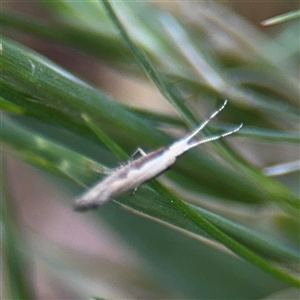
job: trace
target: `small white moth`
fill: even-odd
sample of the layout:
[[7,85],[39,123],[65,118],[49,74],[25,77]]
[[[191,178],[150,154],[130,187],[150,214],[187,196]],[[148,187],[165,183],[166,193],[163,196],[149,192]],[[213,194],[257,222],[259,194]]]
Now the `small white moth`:
[[178,157],[188,150],[201,144],[216,140],[232,134],[236,132],[241,128],[243,123],[233,130],[198,141],[193,141],[193,138],[226,106],[227,99],[222,106],[197,128],[190,134],[176,141],[168,147],[164,147],[147,154],[140,149],[137,150],[143,155],[141,157],[128,163],[122,167],[115,170],[105,178],[90,189],[75,202],[75,211],[84,211],[93,208],[95,208],[111,199],[120,195],[127,191],[136,189],[145,182],[159,175],[173,165]]

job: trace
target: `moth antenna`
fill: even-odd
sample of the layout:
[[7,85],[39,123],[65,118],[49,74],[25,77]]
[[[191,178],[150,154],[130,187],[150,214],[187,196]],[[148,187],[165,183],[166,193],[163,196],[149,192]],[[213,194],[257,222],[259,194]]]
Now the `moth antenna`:
[[216,140],[230,135],[240,130],[243,125],[243,123],[241,123],[238,127],[232,130],[219,135],[214,136],[201,140],[197,142],[191,143],[193,144],[189,144],[189,148],[188,146],[187,150],[197,146],[201,144],[202,144]]
[[217,110],[207,119],[193,132],[188,136],[183,140],[187,140],[186,141],[190,140],[202,130],[215,116],[223,110],[227,103],[227,99],[226,99],[221,107]]

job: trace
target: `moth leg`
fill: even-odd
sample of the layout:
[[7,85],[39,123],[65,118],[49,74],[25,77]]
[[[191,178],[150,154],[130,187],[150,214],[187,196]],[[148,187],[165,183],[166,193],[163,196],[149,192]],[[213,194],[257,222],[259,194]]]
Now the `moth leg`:
[[[143,149],[139,148],[137,148],[135,152],[131,155],[131,158],[135,158],[133,157],[136,156],[138,154],[142,155],[140,156],[145,156],[147,155],[145,151]],[[137,187],[132,190],[134,191],[132,191],[130,196],[134,196],[138,189],[138,187]]]
[[134,188],[130,195],[131,197],[135,195],[138,189],[138,187],[137,187],[135,188]]
[[137,150],[133,153],[131,157],[132,157],[132,158],[138,154],[140,154],[142,156],[146,156],[147,155],[141,148],[137,148]]

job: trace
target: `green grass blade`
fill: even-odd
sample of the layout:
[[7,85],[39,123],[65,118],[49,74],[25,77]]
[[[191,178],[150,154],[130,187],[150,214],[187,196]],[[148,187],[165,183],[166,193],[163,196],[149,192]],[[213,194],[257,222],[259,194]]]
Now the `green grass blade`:
[[265,26],[269,26],[278,24],[284,22],[292,20],[300,17],[300,10],[296,10],[298,11],[294,11],[284,14],[270,18],[261,22],[261,25]]
[[[14,26],[43,37],[70,45],[99,57],[131,75],[139,74],[133,62],[133,57],[162,93],[174,106],[184,121],[119,104],[110,97],[67,72],[40,55],[7,38],[2,39],[0,58],[2,63],[0,101],[1,109],[14,118],[3,116],[1,142],[24,160],[58,176],[66,176],[77,183],[89,185],[99,179],[94,169],[102,168],[102,173],[106,173],[110,167],[118,166],[118,158],[125,159],[138,147],[143,147],[146,152],[168,145],[177,137],[173,138],[157,129],[183,129],[185,124],[194,125],[199,120],[197,109],[226,95],[232,95],[233,100],[220,118],[223,125],[209,128],[212,132],[232,127],[228,124],[244,122],[245,126],[238,134],[219,143],[207,146],[209,150],[194,149],[179,159],[171,170],[158,179],[167,179],[168,190],[155,180],[139,189],[134,198],[126,194],[115,200],[130,210],[179,229],[198,238],[204,236],[224,245],[268,274],[290,285],[298,287],[299,283],[294,273],[297,257],[299,198],[291,189],[268,177],[259,169],[225,144],[232,138],[239,144],[246,140],[268,143],[268,147],[285,144],[296,145],[300,142],[297,130],[299,113],[298,104],[298,84],[293,76],[293,71],[297,65],[291,56],[288,65],[295,66],[291,69],[278,59],[282,51],[275,40],[272,47],[272,58],[268,59],[268,53],[239,26],[234,28],[219,20],[220,16],[217,11],[211,18],[210,35],[217,41],[217,33],[229,37],[238,51],[231,57],[222,58],[222,50],[227,57],[229,53],[214,43],[207,55],[202,43],[204,27],[186,27],[177,22],[188,45],[214,68],[215,75],[226,81],[228,92],[201,80],[195,72],[193,64],[187,64],[180,46],[182,36],[169,39],[172,34],[160,29],[161,21],[169,14],[156,8],[150,11],[146,3],[141,3],[135,6],[128,1],[116,6],[118,18],[105,0],[106,10],[97,2],[58,2],[46,3],[58,23],[43,22],[34,18],[28,20],[6,15],[1,19],[6,34]],[[275,215],[268,220],[276,222],[270,238],[251,229],[252,224],[244,225],[243,216],[233,209],[235,204],[242,207],[249,215],[255,211],[267,210]],[[201,104],[182,99],[189,96],[201,95]],[[228,205],[228,214],[218,215]],[[237,221],[231,221],[230,214],[236,214]],[[282,244],[277,234],[286,238]],[[188,199],[194,202],[194,206],[187,204]],[[289,56],[289,51],[283,51],[283,56]],[[258,220],[258,216],[253,215],[251,220]],[[125,238],[130,240],[130,229]],[[114,27],[118,28],[122,41]],[[262,39],[264,45],[268,39]]]
[[136,59],[140,66],[170,103],[174,105],[184,118],[190,125],[195,125],[196,119],[192,112],[176,94],[157,71],[154,67],[149,59],[135,44],[132,40],[120,21],[109,3],[109,1],[103,0],[103,4],[107,13],[128,47],[134,55]]
[[3,157],[1,157],[1,186],[0,197],[1,213],[0,217],[1,223],[1,281],[2,279],[1,286],[4,290],[1,290],[1,297],[8,299],[14,299],[18,300],[25,299],[36,299],[31,281],[32,277],[32,272],[26,251],[27,249],[27,242],[22,235],[21,229],[17,217],[18,213],[15,208],[11,197],[9,194],[9,185],[4,177],[6,172]]
[[[297,254],[289,249],[285,249],[278,245],[275,246],[271,243],[263,245],[263,239],[257,235],[246,230],[238,226],[232,226],[229,222],[212,214],[204,210],[200,210],[189,205],[183,202],[173,194],[157,182],[153,181],[148,185],[155,190],[162,199],[160,200],[155,196],[149,196],[149,193],[146,193],[150,199],[139,195],[140,191],[135,195],[134,199],[122,197],[121,203],[143,213],[144,206],[150,216],[154,217],[194,233],[205,232],[240,256],[249,261],[263,270],[267,273],[296,287],[300,287],[300,282],[297,277],[290,274],[277,267],[269,261],[270,257],[277,258],[274,260],[288,259],[297,260]],[[268,259],[263,258],[261,254],[266,255],[269,250],[273,252],[268,254]]]
[[7,118],[2,116],[1,121],[1,142],[12,149],[14,149],[16,154],[26,161],[48,172],[61,176],[71,177],[71,179],[82,184],[85,182],[88,183],[95,178],[95,173],[91,174],[93,169],[102,170],[105,174],[108,170],[106,167],[96,162],[95,161],[58,144],[20,124],[17,124]]

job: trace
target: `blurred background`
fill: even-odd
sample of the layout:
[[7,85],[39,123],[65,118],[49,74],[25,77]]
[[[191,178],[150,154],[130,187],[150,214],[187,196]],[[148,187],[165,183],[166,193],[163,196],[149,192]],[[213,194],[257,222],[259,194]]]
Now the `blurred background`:
[[[23,279],[25,292],[37,299],[87,299],[93,297],[113,299],[296,299],[300,294],[285,284],[264,273],[258,268],[227,253],[224,249],[220,251],[215,244],[212,248],[207,240],[201,242],[198,237],[185,235],[178,230],[133,213],[112,202],[94,212],[83,214],[74,213],[72,206],[73,200],[83,188],[29,165],[5,148],[2,153],[2,184],[9,193],[8,215],[14,218],[12,233],[18,240],[17,251],[21,252],[20,261],[15,263],[27,274]],[[68,45],[39,36],[12,26],[3,26],[3,34],[34,50],[53,61],[71,73],[102,90],[118,102],[132,107],[178,119],[177,112],[152,83],[134,67],[130,66],[135,71],[130,73],[123,65]],[[253,38],[270,40],[286,29],[284,24],[265,28],[259,23],[271,17],[298,9],[299,1],[222,1],[222,5],[206,7],[207,14],[222,13],[222,9],[242,22],[243,29],[249,25],[249,38],[258,31],[260,36]],[[272,144],[270,154],[270,144],[244,139],[242,143],[231,143],[253,164],[261,169],[277,163],[299,160],[299,148],[293,144]],[[12,2],[2,2],[2,13],[14,17],[22,16],[31,19],[45,20],[45,24],[56,24],[55,15],[62,16],[63,6],[50,5],[37,1]],[[273,212],[252,206],[246,211],[244,205],[236,203],[228,209],[234,208],[229,214],[233,220],[242,219],[244,224],[264,233],[274,225],[268,215]],[[197,22],[197,12],[202,9],[200,2],[184,1],[173,3],[148,1],[149,5],[167,12],[191,26]],[[295,193],[299,193],[298,172],[279,180]],[[6,275],[8,271],[4,267],[2,274],[2,299],[10,299],[10,290],[14,286]],[[196,109],[204,118],[215,108],[206,100],[203,110]],[[226,209],[219,206],[217,201],[212,200],[211,205],[219,208],[218,213]],[[236,116],[230,123],[240,123]],[[213,42],[208,39],[208,50]],[[291,125],[285,124],[286,128],[293,129]],[[133,144],[133,148],[144,146]],[[118,10],[118,3],[113,6]],[[261,220],[256,224],[256,218]]]

